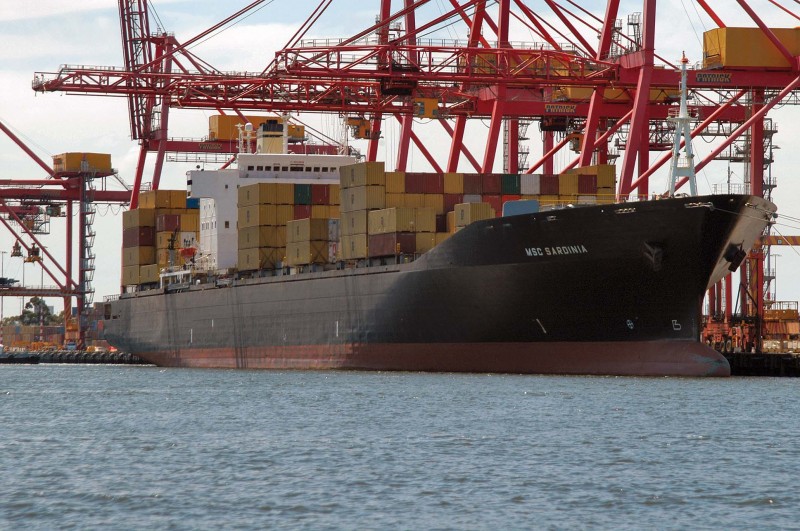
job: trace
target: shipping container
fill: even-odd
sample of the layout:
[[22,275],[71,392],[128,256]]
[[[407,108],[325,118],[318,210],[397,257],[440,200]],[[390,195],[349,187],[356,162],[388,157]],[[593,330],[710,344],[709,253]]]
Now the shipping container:
[[241,207],[262,204],[275,203],[277,200],[277,185],[274,183],[257,183],[249,185],[241,186],[238,190],[238,206]]
[[278,238],[278,227],[272,226],[257,226],[255,227],[250,227],[238,230],[238,249],[245,249],[263,247],[271,247],[275,248],[284,246],[286,244],[285,239],[281,242]]
[[275,203],[281,205],[294,205],[294,185],[290,183],[276,183],[276,199]]
[[345,235],[341,235],[341,245],[339,249],[340,254],[343,260],[353,260],[367,258],[368,242],[368,235],[364,232],[363,234]]
[[93,153],[72,152],[70,153],[64,153],[53,156],[53,170],[56,172],[66,172],[70,173],[83,172],[96,172],[107,173],[112,171],[111,158],[111,154]]
[[426,173],[410,172],[405,173],[405,192],[408,194],[423,194],[425,190],[425,179]]
[[339,249],[340,246],[339,241],[329,241],[327,245],[328,245],[328,257],[330,264],[341,260]]
[[180,214],[180,231],[190,231],[195,232],[199,231],[199,215],[198,211],[193,213]]
[[463,203],[478,203],[482,202],[482,195],[480,194],[464,194],[463,199],[464,199]]
[[149,209],[133,209],[135,210],[123,211],[123,229],[128,229],[134,227],[142,227],[144,226],[155,227],[155,210]]
[[194,231],[179,231],[176,244],[180,246],[180,248],[185,249],[193,248],[198,249],[198,232]]
[[164,231],[156,233],[156,240],[155,249],[168,249],[170,245],[170,241],[174,238],[175,242],[174,244],[174,248],[179,249],[179,241],[177,233],[172,231]]
[[139,199],[138,208],[143,209],[170,208],[171,190],[151,190],[142,192],[139,195]]
[[578,179],[578,189],[577,193],[583,195],[595,195],[597,192],[597,175],[591,175],[579,174]]
[[520,193],[523,195],[540,195],[540,178],[539,174],[522,174],[520,177]]
[[199,210],[200,206],[200,198],[194,197],[187,197],[186,204],[186,208],[190,210]]
[[503,216],[509,216],[538,213],[539,209],[539,204],[538,200],[519,200],[504,201],[503,205]]
[[156,232],[161,232],[168,231],[170,232],[182,229],[181,228],[181,216],[176,214],[164,214],[156,216]]
[[430,208],[434,210],[436,214],[441,214],[445,213],[444,198],[444,194],[424,194],[424,207]]
[[385,197],[386,208],[392,208],[405,207],[405,193],[387,193]]
[[447,238],[448,238],[453,234],[449,231],[445,232],[438,232],[435,234],[436,240],[436,244],[437,246],[444,242]]
[[540,195],[559,195],[559,175],[555,174],[541,174],[540,177]]
[[386,181],[386,190],[387,194],[401,194],[406,192],[405,185],[405,172],[387,172],[385,177]]
[[186,209],[187,201],[187,194],[186,190],[169,190],[170,195],[169,204],[169,208]]
[[482,191],[483,195],[500,195],[502,192],[502,174],[483,174],[482,179]]
[[464,175],[461,173],[444,173],[444,182],[443,193],[448,194],[456,194],[463,195],[464,191]]
[[329,205],[340,205],[340,187],[337,183],[328,185],[329,191]]
[[434,209],[427,207],[415,208],[415,232],[435,232],[436,228],[436,217],[437,213]]
[[156,264],[151,264],[147,265],[140,266],[139,280],[140,284],[146,284],[159,283],[160,279],[160,267]]
[[287,244],[296,243],[306,241],[328,241],[329,233],[329,219],[318,219],[306,218],[290,221],[287,225]]
[[122,277],[121,281],[122,285],[126,286],[131,285],[136,285],[140,284],[140,266],[136,265],[131,266],[126,266],[122,267]]
[[286,250],[286,265],[291,266],[303,265],[317,263],[329,263],[328,248],[328,241],[299,241],[288,243]]
[[465,202],[464,199],[464,194],[459,194],[445,193],[443,197],[443,207],[444,213],[449,212],[454,210],[456,204]]
[[294,205],[275,205],[276,217],[276,225],[280,226],[282,225],[286,225],[290,220],[294,219]]
[[404,199],[404,206],[409,207],[420,208],[425,207],[425,194],[419,193],[406,193]]
[[444,175],[437,173],[426,173],[423,178],[423,193],[428,194],[444,194]]
[[340,216],[340,207],[337,205],[330,205],[329,207],[328,214],[327,218],[339,218]]
[[[245,121],[237,115],[211,115],[209,118],[209,140],[237,140],[239,137],[239,130],[238,125],[244,125]],[[254,130],[258,130],[261,124],[270,119],[274,120],[274,117],[258,116],[246,116],[247,121],[252,124]]]
[[368,235],[401,232],[414,232],[416,223],[415,208],[404,207],[402,208],[390,208],[370,211],[368,214]]
[[297,182],[294,186],[294,199],[293,204],[298,205],[312,205],[312,192],[310,184],[297,184]]
[[342,187],[347,188],[369,186],[385,186],[385,164],[381,161],[376,162],[365,162],[342,166],[339,168],[340,176],[340,183]]
[[[722,27],[703,32],[703,65],[704,69],[727,68],[747,68],[762,69],[767,68],[791,70],[794,66],[770,40],[768,36],[758,27]],[[787,49],[792,57],[800,56],[800,28],[770,28],[771,32],[783,46]]]
[[337,218],[331,218],[327,220],[328,229],[327,234],[327,240],[331,242],[335,242],[339,240],[340,236],[340,229],[339,231],[340,224],[340,220]]
[[501,178],[501,182],[502,192],[503,195],[517,195],[521,193],[520,189],[521,183],[520,174],[503,174]]
[[578,195],[578,190],[579,174],[575,173],[566,173],[559,175],[559,186],[558,195],[562,196],[571,195]]
[[244,207],[239,207],[238,212],[238,228],[241,229],[252,227],[265,226],[273,226],[277,225],[277,206],[272,204],[257,204]]
[[155,227],[144,226],[142,227],[133,227],[123,230],[123,247],[127,248],[132,247],[155,246]]
[[283,250],[272,248],[251,248],[239,250],[237,266],[240,271],[248,271],[262,269],[270,269],[274,268],[277,262],[283,259]]
[[450,212],[446,214],[436,215],[436,232],[448,232],[447,219],[448,215]]
[[393,233],[376,234],[368,236],[368,249],[370,257],[376,257],[391,256],[399,254],[414,254],[416,251],[416,234],[408,232],[397,232]]
[[455,209],[453,212],[449,212],[446,214],[447,232],[451,233],[455,232],[456,228],[455,215]]
[[311,212],[310,217],[315,218],[324,219],[331,218],[330,211],[331,206],[325,205],[311,205]]
[[330,189],[329,185],[321,184],[310,184],[311,192],[311,205],[329,205],[330,201]]
[[434,232],[421,232],[416,234],[415,252],[418,254],[422,254],[429,251],[436,245],[436,236]]
[[464,203],[457,205],[455,209],[455,227],[464,227],[476,221],[493,218],[495,217],[495,211],[491,205],[485,201],[481,203]]
[[597,195],[578,195],[577,198],[577,203],[583,205],[590,205],[597,204]]
[[312,205],[293,205],[293,220],[297,220],[301,219],[310,218],[312,217]]
[[479,195],[483,193],[483,183],[481,174],[463,174],[463,184],[464,194]]
[[368,210],[385,208],[385,186],[358,186],[360,187],[348,188],[343,192],[341,210],[343,212],[350,212],[360,210]]
[[144,247],[135,247],[123,248],[123,259],[122,263],[123,267],[132,266],[138,266],[151,264],[155,264],[155,248],[150,246]]
[[341,213],[339,231],[342,236],[350,236],[358,234],[366,234],[368,231],[368,213],[365,209],[358,211]]

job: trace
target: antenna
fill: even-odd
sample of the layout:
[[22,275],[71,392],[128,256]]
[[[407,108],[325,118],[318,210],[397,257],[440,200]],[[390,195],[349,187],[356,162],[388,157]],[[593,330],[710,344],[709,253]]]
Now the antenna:
[[[674,197],[678,177],[688,177],[691,195],[697,196],[696,176],[694,164],[694,154],[692,149],[690,123],[692,119],[689,115],[687,105],[687,66],[688,60],[684,53],[681,62],[681,83],[680,88],[681,92],[680,109],[677,117],[671,116],[667,120],[676,124],[670,168],[670,177],[669,196]],[[685,156],[681,157],[680,148],[682,136],[685,143]]]

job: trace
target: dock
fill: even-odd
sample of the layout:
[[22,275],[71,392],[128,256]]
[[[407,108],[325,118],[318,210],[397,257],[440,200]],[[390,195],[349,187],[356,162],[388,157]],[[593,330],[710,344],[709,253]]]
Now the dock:
[[751,376],[774,377],[796,377],[800,376],[800,354],[792,353],[730,353],[724,355],[730,364],[732,376]]

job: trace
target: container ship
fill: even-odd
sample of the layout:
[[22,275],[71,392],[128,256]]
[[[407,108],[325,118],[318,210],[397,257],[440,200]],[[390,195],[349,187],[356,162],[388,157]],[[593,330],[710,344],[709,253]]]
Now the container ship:
[[[725,357],[700,342],[702,301],[707,288],[740,265],[777,210],[773,204],[756,196],[718,195],[613,203],[614,167],[598,166],[559,176],[519,175],[418,174],[383,171],[382,163],[354,163],[353,158],[330,156],[314,159],[270,152],[261,145],[261,153],[239,155],[239,169],[188,173],[191,200],[169,191],[146,192],[139,209],[126,213],[122,294],[106,302],[105,336],[112,345],[160,366],[258,369],[320,369],[658,376],[727,376],[731,372]],[[182,229],[199,226],[194,236]],[[269,126],[258,133],[269,138]]]

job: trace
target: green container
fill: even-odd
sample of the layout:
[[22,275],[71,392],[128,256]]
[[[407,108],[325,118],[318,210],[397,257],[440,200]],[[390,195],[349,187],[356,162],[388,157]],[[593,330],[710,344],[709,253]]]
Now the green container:
[[294,184],[294,205],[312,205],[311,185],[309,184]]
[[520,194],[520,174],[502,174],[502,194],[505,195]]

